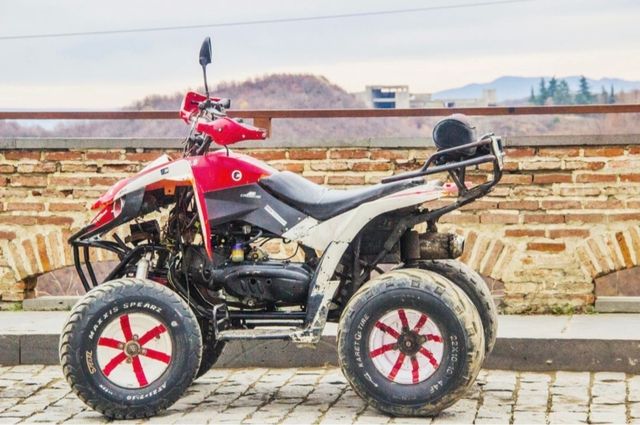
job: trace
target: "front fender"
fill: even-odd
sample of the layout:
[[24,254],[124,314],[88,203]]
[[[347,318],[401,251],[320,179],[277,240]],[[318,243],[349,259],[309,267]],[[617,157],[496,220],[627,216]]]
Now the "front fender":
[[166,154],[148,165],[137,174],[115,184],[91,207],[99,211],[90,224],[75,235],[71,239],[87,238],[97,235],[101,235],[114,228],[148,212],[143,207],[144,194],[149,191],[163,189],[165,194],[174,194],[176,186],[191,186],[194,191],[206,251],[211,257],[210,232],[208,224],[208,215],[204,205],[204,199],[202,190],[194,178],[192,167],[190,161],[183,159],[172,161]]

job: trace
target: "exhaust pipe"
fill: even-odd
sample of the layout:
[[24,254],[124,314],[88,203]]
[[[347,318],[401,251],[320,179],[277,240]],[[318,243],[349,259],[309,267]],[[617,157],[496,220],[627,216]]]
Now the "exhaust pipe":
[[451,259],[455,259],[462,255],[465,240],[464,237],[450,233],[425,233],[419,234],[414,230],[405,232],[401,240],[401,250],[403,261],[408,262],[420,260]]

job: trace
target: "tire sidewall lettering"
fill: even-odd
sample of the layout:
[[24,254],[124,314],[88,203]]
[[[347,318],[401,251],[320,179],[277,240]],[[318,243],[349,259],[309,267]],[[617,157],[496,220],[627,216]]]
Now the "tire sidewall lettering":
[[[461,375],[461,366],[466,360],[462,350],[466,350],[462,329],[455,316],[455,312],[448,310],[448,306],[441,301],[436,294],[427,294],[416,288],[403,288],[395,296],[392,289],[384,295],[385,303],[375,301],[377,297],[370,298],[365,301],[359,300],[354,308],[355,313],[351,318],[353,325],[341,337],[350,348],[349,352],[353,357],[353,376],[360,377],[356,385],[368,387],[365,391],[384,402],[390,397],[396,402],[422,404],[441,398]],[[376,369],[368,354],[370,350],[368,339],[371,331],[378,319],[391,310],[404,307],[417,309],[428,315],[430,320],[434,320],[443,333],[445,346],[441,363],[433,375],[421,383],[413,385],[401,385],[406,391],[397,391],[392,387],[400,385],[390,381]],[[406,295],[408,290],[412,296]]]

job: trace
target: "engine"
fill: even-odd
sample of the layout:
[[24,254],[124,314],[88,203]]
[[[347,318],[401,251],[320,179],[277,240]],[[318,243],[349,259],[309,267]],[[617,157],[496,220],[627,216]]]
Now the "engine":
[[215,249],[212,262],[202,246],[191,245],[183,253],[179,268],[175,271],[183,282],[205,287],[212,290],[224,289],[228,294],[236,298],[243,304],[252,308],[275,304],[280,305],[297,305],[304,304],[307,298],[313,271],[305,264],[274,260],[268,259],[267,255],[259,252],[253,251],[246,257],[250,260],[236,261],[231,261],[232,256],[228,249],[221,247]]

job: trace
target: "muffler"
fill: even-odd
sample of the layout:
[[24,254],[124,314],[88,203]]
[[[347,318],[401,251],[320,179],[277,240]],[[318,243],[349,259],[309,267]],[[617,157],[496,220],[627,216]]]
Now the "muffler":
[[433,259],[455,259],[462,255],[464,248],[464,237],[451,233],[443,233],[429,232],[420,234],[416,231],[411,230],[406,232],[401,239],[401,254],[404,262]]

